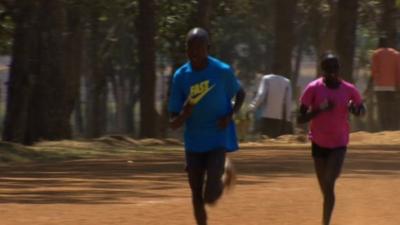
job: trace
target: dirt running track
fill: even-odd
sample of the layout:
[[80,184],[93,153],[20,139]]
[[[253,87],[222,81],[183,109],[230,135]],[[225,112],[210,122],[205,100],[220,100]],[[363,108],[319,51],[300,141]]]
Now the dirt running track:
[[[190,203],[190,194],[183,169],[182,154],[172,153],[171,154],[134,156],[128,159],[74,161],[61,163],[0,167],[0,225],[194,225]],[[233,155],[239,175],[237,184],[234,190],[225,194],[217,206],[209,209],[209,225],[320,225],[321,199],[308,150],[285,150],[243,149]],[[344,172],[337,185],[337,202],[332,225],[400,225],[400,150],[350,150],[345,165]]]

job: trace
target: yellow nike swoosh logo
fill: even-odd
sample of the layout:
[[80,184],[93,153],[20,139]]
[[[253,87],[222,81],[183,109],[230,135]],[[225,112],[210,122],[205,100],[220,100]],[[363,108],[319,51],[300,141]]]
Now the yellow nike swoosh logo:
[[196,104],[210,91],[214,88],[215,84],[214,85],[208,88],[207,90],[200,94],[194,97],[191,96],[189,100],[191,104],[195,105]]

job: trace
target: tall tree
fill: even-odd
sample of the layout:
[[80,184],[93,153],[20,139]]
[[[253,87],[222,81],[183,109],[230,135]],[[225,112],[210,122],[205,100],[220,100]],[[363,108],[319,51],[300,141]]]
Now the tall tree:
[[3,1],[0,1],[0,54],[5,55],[9,55],[11,51],[11,45],[12,35],[14,27],[14,25],[12,21],[12,13],[13,7],[11,2],[5,0],[1,0]]
[[[66,15],[67,17],[65,39],[65,58],[64,62],[65,68],[65,75],[69,78],[70,82],[68,82],[66,87],[68,91],[68,95],[66,96],[66,100],[71,103],[69,107],[73,106],[75,111],[75,129],[79,134],[83,134],[83,124],[81,112],[81,107],[80,94],[82,66],[83,54],[83,43],[84,33],[83,26],[84,22],[82,14],[83,9],[81,4],[79,0],[69,1],[66,7]],[[68,109],[69,112],[72,109]]]
[[73,94],[71,102],[69,95],[70,95],[68,88],[72,81],[66,74],[64,62],[66,58],[64,36],[66,29],[66,18],[64,1],[60,0],[44,0],[39,2],[38,19],[38,24],[39,37],[35,52],[36,59],[32,69],[34,81],[29,111],[29,128],[26,137],[26,142],[31,143],[41,139],[47,139],[54,140],[67,138],[71,138],[72,133],[70,121],[70,117],[74,106],[74,100],[77,96]]
[[106,104],[107,96],[107,79],[105,71],[107,67],[107,63],[104,58],[102,52],[104,40],[104,30],[102,26],[103,25],[100,20],[102,14],[102,9],[100,5],[92,7],[89,21],[90,27],[88,56],[89,54],[89,70],[85,79],[87,93],[86,94],[86,137],[98,137],[104,134],[106,130],[106,122],[107,108]]
[[25,137],[28,126],[28,115],[30,98],[32,91],[33,76],[32,75],[31,68],[34,45],[36,41],[37,33],[35,26],[37,18],[37,11],[38,5],[31,1],[17,1],[13,6],[13,19],[15,26],[13,37],[12,56],[9,79],[7,83],[7,93],[6,112],[4,121],[3,140],[21,143],[25,143]]
[[396,0],[382,0],[382,4],[383,8],[382,13],[381,20],[379,24],[380,29],[382,34],[386,35],[388,42],[388,46],[394,48],[398,47],[396,41],[397,37],[397,16],[398,10],[396,6]]
[[288,1],[275,0],[275,45],[274,50],[273,65],[272,67],[273,73],[282,75],[291,78],[292,72],[292,53],[294,45],[295,38],[294,37],[294,25],[295,13],[297,4],[297,0],[286,0]]
[[[311,40],[311,44],[315,50],[316,56],[316,61],[318,62],[321,57],[326,51],[335,51],[335,38],[337,26],[337,0],[302,0],[304,6],[309,7],[306,17],[307,21],[305,26],[310,30]],[[316,73],[318,77],[320,73],[320,68],[319,63],[316,64]],[[299,34],[304,38],[304,34]]]
[[198,0],[197,22],[197,26],[199,26],[204,28],[209,31],[210,31],[211,25],[210,21],[211,21],[212,6],[213,0]]
[[108,74],[110,82],[112,85],[113,94],[115,99],[115,120],[116,118],[115,127],[117,133],[133,133],[133,125],[132,119],[134,115],[132,110],[136,102],[135,98],[136,92],[136,83],[137,77],[135,74],[134,67],[136,66],[135,49],[135,42],[134,33],[131,26],[128,24],[124,24],[115,34],[117,41],[115,41],[115,46],[113,46],[114,51],[110,66]]
[[10,78],[9,82],[5,128],[3,134],[4,140],[30,144],[42,139],[53,140],[71,138],[72,133],[70,119],[76,96],[67,90],[74,85],[75,79],[68,77],[65,68],[65,61],[66,57],[65,46],[66,17],[64,0],[44,0],[42,1],[16,1],[16,9],[15,22],[16,26]]
[[341,76],[346,80],[352,82],[353,80],[353,76],[354,58],[356,42],[356,33],[358,13],[358,0],[339,0],[337,4],[338,10],[338,15],[336,36],[336,51],[339,57],[341,65]]
[[[326,20],[327,25],[325,29],[323,29],[320,37],[319,44],[319,55],[317,56],[321,57],[322,54],[327,51],[334,51],[336,48],[336,42],[335,42],[338,26],[338,1],[336,0],[328,0],[327,2],[328,12],[324,12],[328,14],[327,22]],[[319,20],[319,18],[315,18],[313,19]]]
[[156,79],[155,68],[155,38],[156,32],[155,9],[155,0],[139,0],[139,14],[136,21],[138,36],[138,50],[139,62],[140,84],[140,137],[155,137],[156,135],[157,116],[155,108],[155,83]]

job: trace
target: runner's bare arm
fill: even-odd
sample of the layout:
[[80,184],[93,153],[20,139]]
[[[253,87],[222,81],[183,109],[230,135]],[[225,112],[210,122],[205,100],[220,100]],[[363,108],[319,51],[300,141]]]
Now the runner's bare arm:
[[348,107],[349,112],[356,116],[361,116],[365,115],[366,111],[366,106],[365,108],[364,104],[361,104],[357,106],[352,102],[351,101]]
[[300,124],[309,122],[312,119],[322,112],[333,110],[334,106],[333,102],[329,101],[326,102],[322,103],[318,108],[310,110],[308,109],[310,108],[303,104],[301,104],[298,117],[297,118],[297,122]]
[[319,110],[309,111],[307,106],[306,106],[302,104],[300,107],[299,113],[297,118],[297,122],[300,124],[306,123],[308,122],[317,115],[318,115],[320,111]]
[[233,107],[232,114],[232,115],[238,113],[242,106],[246,95],[245,91],[241,88],[238,92],[235,97],[235,103]]
[[175,129],[176,129],[182,126],[185,122],[187,118],[189,118],[192,112],[194,105],[189,102],[191,101],[186,101],[181,112],[178,113],[176,112],[171,113],[169,123],[170,128]]
[[222,118],[218,121],[218,126],[223,129],[227,127],[230,121],[231,121],[234,114],[238,113],[243,104],[246,94],[244,90],[241,88],[237,93],[235,97],[235,102],[231,113]]

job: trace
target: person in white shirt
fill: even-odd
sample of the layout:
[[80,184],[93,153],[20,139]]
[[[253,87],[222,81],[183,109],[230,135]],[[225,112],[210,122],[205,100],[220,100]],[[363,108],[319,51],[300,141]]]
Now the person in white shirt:
[[250,104],[249,109],[249,113],[253,113],[255,116],[256,131],[264,135],[274,138],[283,134],[292,133],[291,116],[291,111],[292,89],[290,80],[282,76],[273,74],[267,74],[262,77],[258,89],[256,96]]

